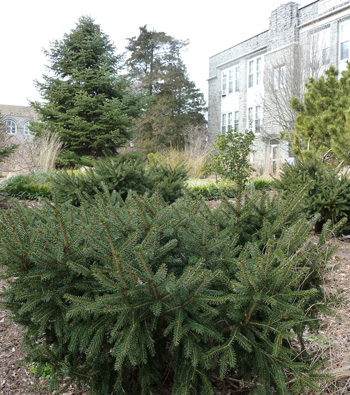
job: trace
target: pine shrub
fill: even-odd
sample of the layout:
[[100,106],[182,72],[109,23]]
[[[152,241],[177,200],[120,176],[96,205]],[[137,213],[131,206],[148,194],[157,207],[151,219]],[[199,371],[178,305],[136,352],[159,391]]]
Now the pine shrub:
[[157,187],[165,201],[173,202],[182,195],[185,187],[184,183],[187,178],[187,173],[182,165],[177,166],[173,168],[163,165],[153,166],[147,167],[146,161],[138,154],[128,154],[121,154],[114,158],[105,158],[95,162],[93,167],[88,168],[83,172],[69,172],[65,170],[60,171],[53,177],[52,186],[59,201],[64,202],[69,200],[75,205],[79,204],[79,193],[85,193],[92,196],[98,191],[102,191],[102,182],[111,191],[116,190],[124,200],[130,190],[142,195],[146,193],[154,193]]
[[[303,188],[305,191],[305,197],[302,202],[305,210],[306,215],[310,218],[318,214],[319,218],[315,226],[316,231],[321,231],[323,225],[329,220],[334,224],[344,218],[349,218],[350,214],[350,179],[348,173],[341,173],[340,170],[328,164],[322,164],[318,161],[314,160],[310,160],[303,163],[297,161],[294,166],[287,164],[283,165],[279,180],[275,180],[274,186],[286,195],[297,193]],[[350,231],[349,223],[345,223],[337,232],[344,231],[342,232]]]
[[212,382],[229,376],[251,381],[253,394],[288,394],[307,393],[306,388],[317,388],[317,366],[303,348],[302,335],[306,328],[313,334],[317,329],[320,310],[327,311],[327,301],[322,288],[322,279],[327,261],[334,251],[326,240],[331,234],[330,226],[325,226],[317,242],[310,241],[310,231],[314,222],[305,220],[299,210],[301,195],[294,197],[287,202],[261,194],[232,203],[224,199],[217,211],[211,212],[204,202],[182,199],[170,205],[157,194],[148,199],[129,194],[125,201],[107,187],[94,198],[87,195],[80,197],[80,205],[46,203],[43,208],[34,210],[20,204],[0,216],[0,258],[6,269],[6,277],[12,280],[2,294],[3,305],[11,312],[15,322],[27,328],[24,340],[28,360],[37,364],[39,369],[49,363],[52,367],[51,387],[56,389],[61,376],[90,387],[90,394],[158,394],[170,389],[173,394],[214,394]]

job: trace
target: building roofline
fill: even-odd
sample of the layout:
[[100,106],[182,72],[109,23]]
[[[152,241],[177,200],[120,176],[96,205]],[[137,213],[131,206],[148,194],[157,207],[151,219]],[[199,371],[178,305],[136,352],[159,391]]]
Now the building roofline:
[[[330,11],[323,14],[318,17],[297,26],[300,29],[309,25],[315,24],[316,23],[335,14],[347,9],[350,8],[350,4],[347,4],[335,9],[331,9]],[[313,2],[315,3],[319,1],[320,0]]]
[[257,48],[253,50],[251,50],[242,54],[243,55],[236,56],[235,58],[229,59],[230,60],[224,62],[217,65],[216,68],[219,68],[226,65],[227,64],[235,61],[241,58],[247,57],[248,56],[256,52],[262,51],[262,50],[267,48],[267,45],[263,45],[263,46]]
[[320,1],[321,0],[316,0],[306,5],[299,8],[298,10],[300,10],[310,6],[311,5]]
[[[257,37],[258,36],[266,33],[269,32],[269,29],[266,30],[251,37],[232,46],[213,55],[208,58],[210,59],[220,54],[238,46],[244,43]],[[299,8],[298,7],[298,11],[308,7],[312,5],[313,4],[317,3],[321,0],[316,0],[306,5]],[[310,21],[298,26],[298,27],[302,27],[307,25],[308,24],[313,23],[317,20],[315,19],[311,21]],[[318,20],[322,18],[327,15],[329,15],[332,13],[328,13],[323,16],[323,14],[320,18],[316,19]],[[284,4],[293,3],[298,3],[296,2],[291,2],[293,1]],[[342,8],[341,9],[348,7],[346,6]],[[338,8],[337,11],[339,10]]]
[[8,104],[0,104],[0,107],[19,107],[32,108],[32,107],[28,105],[24,105]]
[[269,29],[265,31],[264,31],[253,36],[243,41],[238,43],[239,44],[234,45],[231,47],[221,51],[209,57],[209,59],[210,59],[218,55],[231,49],[240,45],[257,37],[268,32],[269,30]]

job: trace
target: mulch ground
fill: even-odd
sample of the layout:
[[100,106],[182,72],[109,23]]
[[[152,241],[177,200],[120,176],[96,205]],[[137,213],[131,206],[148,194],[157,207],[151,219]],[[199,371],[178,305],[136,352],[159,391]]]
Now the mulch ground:
[[[325,357],[329,358],[325,371],[334,377],[324,385],[322,394],[343,395],[350,394],[350,242],[335,239],[331,241],[339,246],[335,255],[329,263],[329,272],[327,276],[327,284],[326,289],[337,292],[343,298],[340,304],[336,306],[335,311],[337,315],[333,317],[328,317],[323,320],[319,336],[309,338],[309,347],[319,349]],[[19,395],[26,394],[30,391],[38,395],[47,395],[52,393],[45,390],[45,379],[35,383],[34,374],[30,370],[26,363],[20,363],[24,356],[21,345],[23,329],[11,321],[7,311],[0,308],[0,395]],[[221,384],[222,390],[217,387],[216,393],[224,395],[237,394],[237,390],[232,389],[237,385],[236,381],[232,387]],[[88,391],[83,391],[72,387],[63,394],[66,395],[86,395]],[[0,280],[0,289],[8,284]],[[1,275],[4,268],[0,268]]]

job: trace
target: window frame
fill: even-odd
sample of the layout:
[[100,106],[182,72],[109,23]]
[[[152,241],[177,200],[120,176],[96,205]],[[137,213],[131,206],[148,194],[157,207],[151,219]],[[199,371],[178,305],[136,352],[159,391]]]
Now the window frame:
[[248,107],[247,114],[248,127],[247,128],[248,130],[252,130],[253,126],[254,118],[253,107]]
[[256,85],[260,85],[261,83],[261,70],[262,58],[260,57],[256,59]]
[[226,113],[223,113],[221,119],[221,132],[222,134],[226,134],[227,128],[226,130],[227,124],[227,118]]
[[232,130],[233,126],[232,121],[233,120],[232,117],[232,112],[229,112],[227,116],[227,131],[228,131]]
[[222,73],[222,95],[226,95],[227,87],[227,73],[228,72],[224,71]]
[[[339,53],[338,58],[339,56],[339,61],[342,62],[347,61],[349,58],[350,52],[349,48],[350,34],[350,21],[346,20],[341,23],[339,27],[339,38],[338,36],[339,42]],[[345,50],[344,46],[346,46]]]
[[240,67],[239,65],[235,67],[235,92],[239,92],[240,90],[240,82],[239,75],[240,71]]
[[255,126],[255,130],[256,132],[260,132],[262,121],[262,107],[258,105],[255,108],[255,120],[254,122]]
[[229,69],[228,74],[228,94],[233,93],[233,69],[231,69],[233,68]]
[[274,84],[274,89],[277,90],[286,87],[286,65],[280,65],[282,66],[275,67],[273,70],[274,76],[273,74]]
[[27,121],[23,126],[23,133],[25,136],[29,136],[33,135],[33,133],[30,129],[30,126],[29,128],[30,121]]
[[[347,40],[340,43],[340,61],[343,61],[349,59],[349,40]],[[346,44],[346,48],[347,49],[343,50],[343,45]],[[346,53],[346,56],[343,56],[344,52]]]
[[254,60],[250,60],[248,64],[248,88],[253,88],[254,84]]
[[239,111],[235,111],[234,114],[234,130],[237,131],[239,130]]
[[[7,119],[5,120],[6,128],[6,133],[10,135],[17,135],[17,125],[15,121],[11,119]],[[10,126],[9,123],[12,123]],[[14,131],[14,132],[11,131],[15,130]]]
[[330,64],[330,47],[327,47],[322,49],[322,66],[326,66]]

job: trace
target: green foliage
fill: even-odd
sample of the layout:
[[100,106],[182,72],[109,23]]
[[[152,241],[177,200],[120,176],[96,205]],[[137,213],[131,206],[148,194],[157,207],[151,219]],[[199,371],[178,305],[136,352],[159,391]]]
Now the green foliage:
[[31,128],[36,134],[40,134],[43,129],[57,133],[64,144],[64,148],[60,155],[60,166],[73,166],[77,164],[82,164],[79,157],[90,156],[97,158],[103,156],[103,153],[114,154],[117,148],[125,144],[131,137],[132,120],[140,115],[143,104],[143,99],[131,91],[129,81],[123,76],[119,75],[121,57],[114,54],[115,49],[108,36],[102,32],[100,27],[89,17],[81,17],[76,26],[69,34],[65,34],[62,40],[53,42],[49,50],[44,52],[49,61],[50,75],[43,75],[43,82],[36,82],[37,87],[43,99],[41,102],[32,102],[31,104],[39,115],[41,122],[31,122]]
[[79,194],[84,193],[90,196],[95,195],[96,191],[102,190],[102,183],[111,191],[116,190],[124,200],[130,190],[131,190],[141,195],[158,190],[165,200],[170,202],[174,201],[181,196],[185,187],[184,183],[187,178],[187,174],[182,164],[171,169],[169,166],[155,166],[147,168],[145,160],[138,154],[121,154],[114,158],[106,158],[95,162],[93,168],[88,168],[83,172],[68,172],[64,170],[56,173],[52,179],[52,186],[60,202],[71,200],[74,205],[79,204]]
[[22,199],[35,200],[41,198],[52,198],[52,193],[50,183],[52,173],[48,172],[35,172],[22,175],[13,176],[6,180],[2,183],[0,189],[0,193],[7,196],[16,197]]
[[274,180],[272,178],[260,177],[255,177],[248,180],[247,189],[260,190],[269,190],[273,189]]
[[245,131],[244,133],[237,131],[231,130],[226,133],[218,136],[214,144],[216,150],[210,159],[207,168],[208,173],[217,173],[227,180],[231,180],[235,181],[241,190],[244,186],[252,171],[252,170],[249,160],[249,155],[252,151],[252,144],[254,140],[254,133],[251,131]]
[[204,114],[206,110],[204,97],[189,78],[186,67],[183,62],[180,55],[181,50],[188,45],[187,41],[177,40],[163,32],[152,31],[147,29],[147,25],[141,27],[139,36],[128,39],[129,43],[126,48],[129,52],[129,56],[126,62],[129,74],[133,79],[138,90],[142,91],[147,96],[148,100],[145,113],[136,132],[137,137],[136,144],[138,149],[148,152],[157,151],[161,148],[171,145],[181,147],[185,146],[184,133],[192,126],[202,126],[206,125]]
[[[309,218],[319,214],[319,219],[316,224],[316,231],[320,231],[324,223],[329,220],[334,224],[344,218],[349,218],[350,214],[350,179],[347,173],[343,174],[333,166],[320,164],[317,160],[309,160],[304,163],[297,161],[294,167],[284,163],[281,171],[279,180],[275,180],[274,184],[277,189],[283,191],[286,196],[296,193],[303,188],[305,189],[305,198],[303,201],[303,206]],[[350,230],[348,222],[339,230],[346,231]]]
[[159,193],[166,202],[173,202],[182,196],[185,188],[185,182],[188,178],[188,174],[184,162],[179,164],[173,167],[166,165],[162,165],[154,166],[148,169],[148,173],[152,187],[150,189],[151,192],[159,191]]
[[166,163],[166,157],[158,152],[154,153],[149,153],[147,156],[147,157],[149,164],[151,167],[155,167],[161,165],[165,165]]
[[[231,181],[229,182],[209,180],[213,182],[205,183],[189,183],[187,186],[187,191],[188,195],[195,199],[200,198],[208,201],[212,200],[221,199],[223,196],[229,198],[234,198],[239,195],[239,191],[238,187],[236,183]],[[248,180],[246,185],[245,190],[252,191],[265,190],[269,190],[273,188],[273,179],[269,179],[260,177],[256,177]]]
[[35,377],[41,379],[49,379],[49,380],[53,378],[53,372],[52,365],[51,365],[48,363],[46,363],[42,366],[41,366],[37,363],[33,363],[29,366],[28,367],[30,368],[30,372],[35,374]]
[[228,375],[252,381],[254,394],[288,394],[307,393],[307,388],[317,388],[315,383],[320,377],[312,355],[308,356],[303,346],[303,333],[307,327],[309,335],[316,333],[321,310],[327,313],[327,299],[321,286],[327,261],[335,250],[326,242],[333,230],[325,226],[317,244],[309,240],[313,223],[305,220],[299,211],[302,194],[284,202],[277,197],[271,198],[265,193],[231,203],[226,200],[212,213],[202,201],[182,200],[168,206],[158,194],[148,199],[130,195],[123,201],[117,194],[106,191],[93,198],[86,196],[78,207],[48,203],[38,211],[19,204],[13,209],[1,214],[0,229],[0,258],[11,281],[2,294],[3,304],[16,322],[28,329],[24,338],[28,360],[42,365],[49,363],[53,370],[52,386],[56,385],[60,374],[90,387],[90,395],[163,393],[171,387],[173,394],[214,394],[211,379]]
[[301,161],[305,161],[309,159],[316,158],[320,161],[331,158],[337,162],[345,161],[348,164],[350,164],[349,154],[350,150],[350,120],[349,116],[350,100],[350,66],[349,64],[347,70],[342,72],[339,79],[337,70],[332,66],[318,79],[311,78],[306,85],[307,91],[304,95],[302,100],[295,98],[291,100],[292,108],[298,112],[295,125],[295,131],[291,132],[290,136],[294,155]]
[[221,199],[223,196],[228,198],[232,198],[237,197],[238,193],[238,189],[235,183],[216,183],[197,185],[187,187],[189,196],[196,199],[200,198],[208,201],[212,200]]

